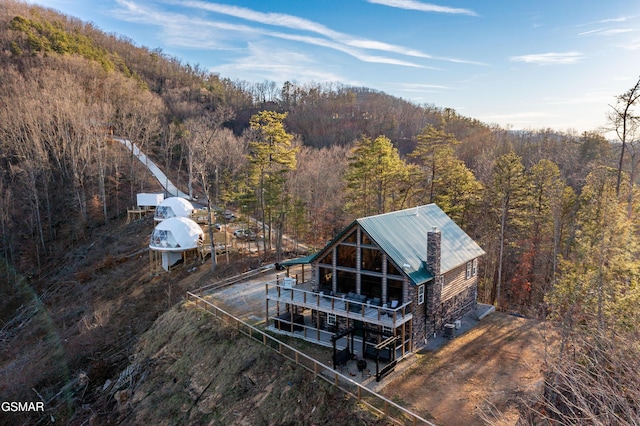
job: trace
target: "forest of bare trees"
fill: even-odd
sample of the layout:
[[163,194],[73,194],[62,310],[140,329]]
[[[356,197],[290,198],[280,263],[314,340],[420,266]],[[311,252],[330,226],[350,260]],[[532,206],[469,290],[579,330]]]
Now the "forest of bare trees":
[[[555,322],[564,336],[560,352],[548,355],[546,393],[530,408],[529,417],[553,424],[638,424],[640,400],[639,375],[628,363],[639,356],[640,256],[637,184],[638,148],[637,87],[616,98],[610,121],[621,141],[607,141],[598,130],[577,134],[542,129],[511,131],[465,117],[450,109],[411,103],[373,90],[332,84],[250,83],[230,80],[188,65],[159,51],[137,46],[131,40],[102,32],[91,25],[16,1],[0,3],[0,162],[0,256],[23,274],[38,276],[63,248],[82,241],[88,229],[119,219],[145,185],[146,176],[135,158],[109,139],[114,135],[130,139],[167,169],[189,174],[190,191],[199,191],[211,205],[249,209],[259,219],[270,219],[279,230],[311,246],[321,246],[353,218],[435,201],[487,251],[481,269],[479,300],[510,312]],[[260,115],[278,114],[289,151],[268,191],[269,200],[265,200],[265,180],[274,174],[273,164],[260,164]]]

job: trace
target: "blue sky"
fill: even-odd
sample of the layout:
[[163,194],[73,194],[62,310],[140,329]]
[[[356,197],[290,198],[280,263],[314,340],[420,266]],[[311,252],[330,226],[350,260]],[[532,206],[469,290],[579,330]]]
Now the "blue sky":
[[230,79],[253,82],[274,81],[279,85],[288,80],[299,84],[333,82],[373,88],[416,103],[453,108],[461,114],[510,129],[550,128],[562,131],[592,131],[607,125],[607,114],[616,97],[633,86],[640,76],[640,2],[634,0],[446,1],[429,2],[421,0],[244,0],[220,2],[204,0],[30,0],[92,23],[104,31],[128,37],[138,45],[160,49],[167,54]]

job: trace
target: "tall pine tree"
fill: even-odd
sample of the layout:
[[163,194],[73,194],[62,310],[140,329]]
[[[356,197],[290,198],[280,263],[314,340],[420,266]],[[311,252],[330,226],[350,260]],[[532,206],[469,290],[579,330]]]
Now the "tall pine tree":
[[264,247],[265,253],[271,250],[272,230],[275,226],[277,233],[278,243],[277,248],[281,247],[281,240],[287,212],[289,211],[290,197],[286,188],[287,173],[296,168],[296,155],[299,149],[292,144],[293,136],[285,131],[284,122],[287,114],[270,111],[263,111],[251,117],[250,123],[253,134],[253,139],[249,144],[249,172],[251,187],[255,194],[261,214],[264,239]]
[[400,157],[397,150],[386,136],[379,136],[373,140],[363,135],[356,143],[351,153],[345,178],[346,186],[346,201],[345,210],[357,217],[362,217],[374,214],[379,214],[403,208],[409,198],[413,187],[411,177],[414,169],[406,164]]

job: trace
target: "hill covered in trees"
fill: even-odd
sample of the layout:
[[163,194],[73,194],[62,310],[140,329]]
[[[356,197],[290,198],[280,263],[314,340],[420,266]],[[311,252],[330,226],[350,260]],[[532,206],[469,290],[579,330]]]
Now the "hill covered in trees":
[[[79,264],[68,255],[120,219],[138,192],[154,187],[138,161],[109,138],[113,135],[130,139],[187,188],[222,208],[233,207],[268,223],[275,233],[264,248],[265,258],[282,257],[279,241],[285,233],[312,246],[320,246],[353,218],[435,201],[488,252],[481,266],[480,300],[510,311],[556,322],[565,329],[562,362],[550,362],[546,416],[598,417],[603,411],[623,420],[639,414],[623,402],[638,401],[638,389],[625,385],[608,391],[621,399],[604,402],[588,389],[599,389],[597,370],[611,371],[606,384],[614,386],[620,352],[612,349],[604,353],[599,349],[622,346],[638,354],[639,238],[637,183],[638,148],[633,115],[613,117],[612,124],[626,127],[622,145],[610,143],[595,131],[576,135],[542,128],[516,132],[467,118],[448,108],[414,104],[371,89],[332,84],[252,83],[231,80],[187,64],[118,35],[106,34],[90,24],[41,8],[7,0],[0,5],[0,162],[0,240],[2,261],[18,275],[30,277],[35,293],[43,294]],[[555,370],[583,366],[584,379],[577,384],[565,378],[576,377]],[[633,109],[637,93],[632,91],[617,98]],[[278,161],[266,147],[288,151],[285,161]],[[10,319],[19,302],[3,306],[3,318]],[[579,401],[572,397],[577,386],[587,394]],[[12,288],[12,274],[5,274],[3,287]]]

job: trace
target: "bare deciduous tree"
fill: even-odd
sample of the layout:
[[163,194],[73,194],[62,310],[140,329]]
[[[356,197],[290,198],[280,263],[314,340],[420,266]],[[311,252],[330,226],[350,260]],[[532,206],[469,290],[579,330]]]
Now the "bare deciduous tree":
[[633,109],[640,98],[640,78],[633,87],[623,94],[616,97],[617,101],[616,106],[611,106],[612,110],[609,115],[609,121],[612,125],[621,143],[621,150],[618,165],[618,169],[616,187],[616,193],[618,196],[620,192],[621,178],[624,161],[624,157],[627,144],[633,140],[636,132],[640,123],[640,117],[636,115]]

